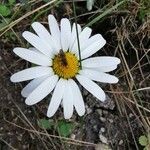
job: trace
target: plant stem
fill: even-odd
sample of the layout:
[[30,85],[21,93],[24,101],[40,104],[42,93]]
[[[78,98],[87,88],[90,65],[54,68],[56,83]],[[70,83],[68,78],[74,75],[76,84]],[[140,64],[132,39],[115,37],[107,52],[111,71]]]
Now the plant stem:
[[74,0],[72,0],[73,2],[73,9],[75,21],[76,30],[77,38],[78,47],[79,55],[80,68],[82,69],[81,56],[80,44],[78,30],[77,26],[77,22],[76,9]]

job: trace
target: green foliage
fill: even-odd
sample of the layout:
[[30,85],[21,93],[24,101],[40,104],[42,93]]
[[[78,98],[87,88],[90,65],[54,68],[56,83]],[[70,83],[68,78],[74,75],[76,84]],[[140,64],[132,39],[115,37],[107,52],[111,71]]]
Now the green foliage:
[[148,144],[148,138],[144,135],[143,135],[139,137],[139,144],[143,146],[147,146]]
[[8,1],[10,6],[11,5],[12,5],[16,3],[16,0],[10,0]]
[[0,7],[0,14],[5,17],[6,17],[11,14],[11,10],[10,12],[9,6],[8,8],[6,5],[1,4]]
[[16,2],[16,0],[8,0],[8,2],[3,4],[0,4],[0,14],[4,17],[6,17],[10,15],[12,11],[13,6]]
[[150,147],[148,137],[144,135],[143,135],[139,137],[139,144],[142,146],[144,146],[144,149],[142,150],[149,150]]
[[5,26],[7,26],[11,21],[15,13],[14,10],[15,10],[14,7],[16,3],[16,0],[9,0],[6,2],[4,2],[0,4],[0,29],[5,28]]
[[11,20],[10,18],[5,18],[5,20],[2,20],[0,24],[0,29],[7,25]]
[[140,19],[143,23],[144,22],[146,17],[150,15],[150,1],[148,0],[141,0],[140,3],[140,7],[138,15],[139,21]]
[[48,129],[46,130],[51,129],[52,129],[52,128],[54,124],[53,120],[43,118],[43,119],[38,120],[38,126],[43,129]]
[[54,129],[58,132],[60,136],[67,137],[70,135],[73,130],[75,126],[74,127],[74,123],[65,121],[66,120],[60,120],[56,122],[53,122],[55,121],[51,119],[47,119],[43,118],[44,119],[39,119],[37,122],[39,127],[43,129],[49,130],[50,129]]
[[64,136],[62,137],[66,137],[70,135],[73,129],[74,128],[73,123],[64,121],[64,120],[60,121],[59,121],[57,125],[57,127],[59,135]]

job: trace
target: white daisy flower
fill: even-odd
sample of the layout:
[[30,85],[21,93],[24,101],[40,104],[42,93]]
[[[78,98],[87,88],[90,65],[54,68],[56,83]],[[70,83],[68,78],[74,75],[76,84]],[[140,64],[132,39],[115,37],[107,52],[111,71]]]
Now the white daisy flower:
[[77,81],[88,91],[96,97],[99,101],[104,101],[106,96],[104,92],[94,81],[106,83],[117,83],[119,79],[106,73],[115,70],[120,62],[120,58],[103,56],[98,57],[88,58],[102,48],[106,43],[105,39],[99,33],[91,37],[92,28],[87,27],[82,30],[79,24],[77,26],[78,30],[81,53],[81,57],[82,69],[79,62],[79,55],[77,38],[75,22],[72,27],[69,20],[65,18],[61,19],[60,28],[54,16],[49,14],[48,18],[50,33],[40,22],[34,22],[32,26],[37,35],[27,31],[23,32],[23,37],[35,48],[29,49],[18,47],[13,50],[15,54],[24,59],[34,64],[39,65],[37,66],[20,71],[11,76],[11,82],[20,82],[29,80],[33,80],[24,87],[21,93],[23,97],[26,97],[25,103],[28,105],[33,105],[39,102],[43,99],[50,93],[54,90],[48,109],[47,114],[48,117],[52,117],[56,112],[60,104],[64,105],[63,106],[64,116],[66,120],[72,117],[74,107],[77,112],[79,116],[83,116],[85,112],[85,107],[82,95],[80,90],[76,82]]

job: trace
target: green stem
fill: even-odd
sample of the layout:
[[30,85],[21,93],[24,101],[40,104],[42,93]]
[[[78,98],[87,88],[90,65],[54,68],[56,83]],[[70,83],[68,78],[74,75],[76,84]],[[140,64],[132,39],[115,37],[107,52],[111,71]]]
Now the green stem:
[[76,9],[74,0],[72,0],[73,2],[73,8],[75,21],[76,30],[77,38],[78,47],[79,55],[79,61],[81,69],[82,69],[81,56],[80,44],[78,30],[77,26],[77,22]]

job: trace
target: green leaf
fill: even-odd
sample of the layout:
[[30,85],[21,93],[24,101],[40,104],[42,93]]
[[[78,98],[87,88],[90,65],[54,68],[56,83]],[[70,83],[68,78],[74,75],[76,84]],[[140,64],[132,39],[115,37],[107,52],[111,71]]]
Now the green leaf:
[[73,123],[69,122],[67,122],[62,120],[58,122],[57,126],[58,132],[61,136],[66,137],[70,135],[74,127]]
[[85,28],[86,27],[90,26],[94,24],[101,19],[112,12],[114,10],[120,6],[125,2],[128,0],[124,0],[120,2],[110,8],[109,8],[106,10],[101,14],[92,20],[87,24],[86,24]]
[[143,135],[139,137],[139,144],[143,146],[147,146],[148,144],[148,138],[144,135]]
[[147,137],[149,142],[150,140],[150,133],[149,132]]
[[16,3],[16,0],[9,0],[9,5],[12,5]]
[[2,22],[0,24],[0,29],[4,27],[8,24],[10,23],[11,19],[9,18],[5,18],[5,22],[3,19]]
[[49,0],[43,0],[43,2],[47,2],[46,3],[51,1]]
[[39,120],[38,121],[38,126],[43,129],[51,129],[54,124],[53,120],[48,119],[48,120],[44,118]]
[[9,8],[4,5],[0,4],[0,14],[5,17],[8,17],[6,16],[10,15],[11,12]]

